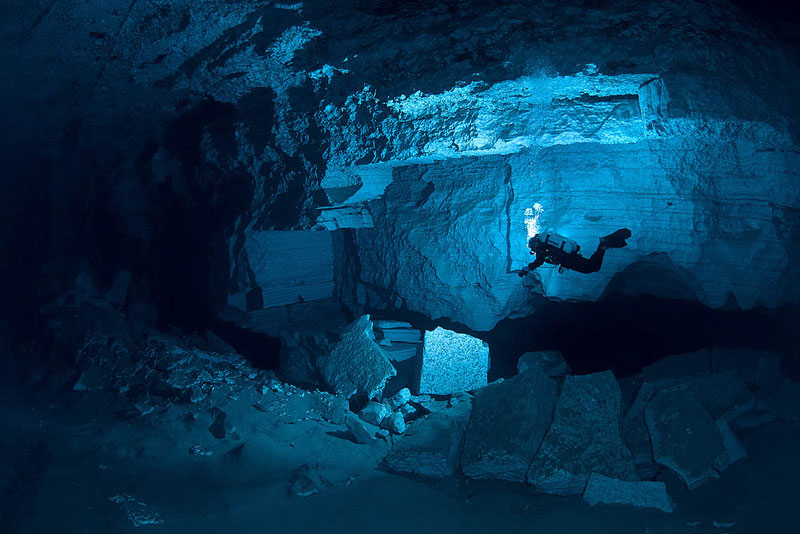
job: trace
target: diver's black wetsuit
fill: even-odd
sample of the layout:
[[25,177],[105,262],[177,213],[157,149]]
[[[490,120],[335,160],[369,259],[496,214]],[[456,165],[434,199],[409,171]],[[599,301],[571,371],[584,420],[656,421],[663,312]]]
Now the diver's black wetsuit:
[[539,267],[544,263],[548,263],[579,272],[587,274],[597,272],[601,269],[604,256],[607,247],[600,243],[595,252],[588,258],[583,257],[578,253],[566,254],[558,249],[558,253],[553,253],[546,249],[553,248],[540,242],[539,244],[544,246],[535,248],[536,260],[528,265],[528,270],[533,270]]
[[587,274],[597,272],[601,269],[605,253],[608,248],[620,248],[626,246],[625,240],[632,235],[629,229],[621,229],[600,239],[600,243],[594,253],[588,259],[579,254],[579,249],[571,253],[566,253],[564,250],[542,240],[537,235],[530,239],[528,244],[532,254],[536,254],[536,260],[528,265],[528,267],[519,272],[522,276],[546,263]]

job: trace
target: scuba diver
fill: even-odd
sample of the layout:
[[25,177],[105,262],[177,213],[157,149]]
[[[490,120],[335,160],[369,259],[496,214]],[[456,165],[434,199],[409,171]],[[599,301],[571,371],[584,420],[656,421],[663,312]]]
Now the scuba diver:
[[556,234],[534,235],[528,242],[530,253],[536,255],[536,260],[517,273],[522,277],[545,263],[559,266],[559,273],[564,269],[568,269],[583,273],[593,273],[599,271],[602,265],[605,252],[608,248],[621,248],[627,245],[626,240],[632,236],[629,229],[624,228],[600,238],[600,242],[595,252],[588,259],[580,255],[580,247],[575,241]]

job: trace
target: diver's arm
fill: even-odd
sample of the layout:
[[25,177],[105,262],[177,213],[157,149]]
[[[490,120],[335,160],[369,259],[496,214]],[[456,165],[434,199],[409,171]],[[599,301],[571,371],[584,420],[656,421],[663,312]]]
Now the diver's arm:
[[544,255],[537,254],[535,261],[531,263],[526,267],[519,271],[519,276],[522,277],[529,273],[530,271],[534,270],[544,264]]
[[544,255],[537,254],[536,257],[535,261],[529,264],[528,269],[530,270],[534,270],[544,264],[545,260],[545,259]]

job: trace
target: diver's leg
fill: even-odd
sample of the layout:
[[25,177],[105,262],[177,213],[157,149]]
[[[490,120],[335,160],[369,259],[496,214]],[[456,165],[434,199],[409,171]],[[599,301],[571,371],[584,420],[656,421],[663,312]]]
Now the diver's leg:
[[574,270],[581,273],[588,274],[598,272],[601,268],[606,248],[603,244],[600,244],[596,250],[588,259],[578,255],[572,258],[569,264],[565,261],[563,265],[567,268]]
[[621,248],[627,246],[626,240],[632,236],[631,231],[626,228],[622,228],[606,236],[600,238],[600,243],[608,248]]

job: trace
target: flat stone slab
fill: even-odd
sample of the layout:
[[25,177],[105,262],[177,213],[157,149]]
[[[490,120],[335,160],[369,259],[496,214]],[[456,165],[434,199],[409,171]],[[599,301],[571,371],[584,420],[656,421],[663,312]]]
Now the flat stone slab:
[[684,388],[694,396],[713,419],[719,418],[728,421],[737,420],[755,407],[755,399],[743,380],[736,371],[728,369],[711,375],[690,376],[679,379],[666,379],[642,384],[635,400],[625,415],[623,422],[623,439],[633,455],[640,474],[643,478],[651,478],[661,469],[653,459],[651,440],[645,419],[645,408],[659,391],[679,387]]
[[527,479],[538,491],[563,495],[582,494],[591,473],[596,473],[627,481],[639,481],[631,453],[623,442],[620,430],[621,406],[621,392],[615,377],[611,371],[587,375],[566,377],[556,405],[552,424],[531,464]]
[[341,334],[341,339],[334,344],[330,352],[322,355],[316,363],[324,382],[337,394],[349,398],[355,395],[359,395],[366,399],[376,398],[381,394],[388,379],[397,374],[396,370],[380,347],[375,342],[369,315],[364,315],[346,327]]
[[422,354],[419,365],[419,379],[416,393],[446,395],[480,388],[487,384],[489,363],[489,348],[483,341],[469,335],[457,333],[440,327],[432,331],[425,331]]
[[647,405],[645,409],[645,419],[651,440],[655,462],[677,474],[690,490],[698,487],[710,479],[718,476],[718,472],[728,467],[729,463],[727,452],[718,428],[711,416],[687,386],[683,385],[659,391]]
[[417,475],[429,478],[442,478],[456,474],[465,429],[470,416],[471,404],[466,401],[455,405],[451,408],[430,414],[410,424],[403,438],[389,453],[385,458],[385,465],[389,470],[400,473]]
[[639,481],[633,482],[620,480],[593,473],[589,478],[583,496],[584,500],[591,506],[602,504],[610,505],[612,504],[629,505],[644,508],[653,508],[669,513],[674,512],[674,504],[667,492],[666,484],[662,482]]
[[502,382],[490,385],[477,391],[473,404],[472,413],[466,433],[463,452],[461,458],[461,470],[467,476],[473,478],[496,478],[524,482],[531,461],[538,449],[551,421],[556,394],[556,383],[537,367]]

